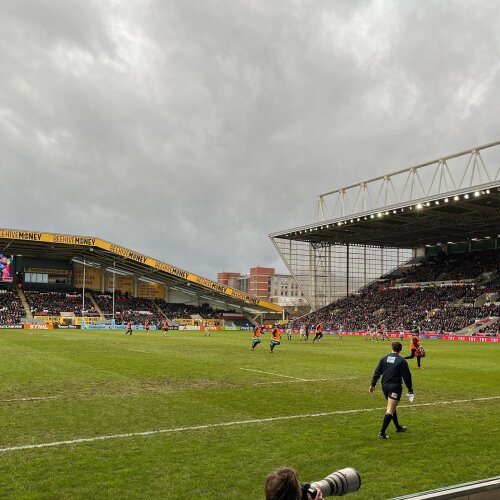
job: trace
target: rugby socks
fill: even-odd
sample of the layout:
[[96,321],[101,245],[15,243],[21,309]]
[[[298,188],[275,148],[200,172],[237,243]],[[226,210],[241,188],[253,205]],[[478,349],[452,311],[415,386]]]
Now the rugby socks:
[[393,417],[391,414],[387,413],[386,413],[383,420],[383,424],[380,433],[381,435],[385,435],[385,433]]
[[397,412],[394,412],[393,417],[392,415],[392,420],[396,428],[396,429],[400,429],[401,427],[398,420]]

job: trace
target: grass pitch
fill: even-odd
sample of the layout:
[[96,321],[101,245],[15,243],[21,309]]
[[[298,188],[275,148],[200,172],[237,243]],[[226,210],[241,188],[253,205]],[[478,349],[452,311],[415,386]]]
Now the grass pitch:
[[276,466],[289,465],[298,469],[302,480],[317,480],[337,469],[352,465],[360,472],[363,487],[349,499],[382,499],[447,485],[499,475],[500,345],[423,340],[429,356],[423,360],[423,370],[416,370],[416,360],[410,360],[416,397],[413,405],[403,400],[398,411],[400,423],[408,426],[408,433],[396,434],[391,423],[388,442],[377,439],[386,403],[379,389],[374,396],[367,393],[372,374],[380,357],[391,350],[388,342],[368,342],[358,337],[326,337],[318,344],[300,342],[296,335],[269,354],[267,334],[254,353],[250,351],[251,332],[214,332],[207,338],[200,332],[170,332],[166,339],[159,333],[126,335],[122,333],[91,331],[26,331],[0,330],[0,496],[4,498],[126,498],[262,499],[265,476]]

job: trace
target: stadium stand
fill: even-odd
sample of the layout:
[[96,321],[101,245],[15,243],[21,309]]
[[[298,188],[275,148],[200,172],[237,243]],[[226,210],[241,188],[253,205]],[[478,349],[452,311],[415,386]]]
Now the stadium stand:
[[401,270],[401,268],[383,277],[383,279],[395,279],[399,283],[411,283],[431,281],[444,281],[455,280],[474,279],[487,272],[496,272],[500,267],[500,252],[497,250],[486,250],[468,254],[442,255],[435,257],[430,257],[424,260],[417,261]]
[[16,291],[9,288],[0,288],[0,325],[11,325],[20,324],[22,315],[23,315],[24,311],[22,304]]
[[[197,306],[176,303],[172,304],[159,299],[140,298],[117,293],[115,297],[115,319],[118,324],[130,321],[136,324],[141,324],[148,320],[153,324],[162,324],[165,319],[183,318],[187,319],[194,318],[200,321],[208,319],[217,320],[222,320],[223,311],[210,308],[208,304]],[[72,313],[76,316],[82,316],[82,289],[68,289],[64,290],[47,288],[39,289],[33,287],[23,292],[33,316],[58,316],[63,312]],[[24,311],[18,292],[10,287],[2,287],[0,291],[0,324],[6,325],[15,324],[20,324]],[[93,305],[92,298],[96,303],[107,320],[113,318],[112,292],[92,292],[90,297],[87,291],[85,310],[85,317],[96,317],[101,315]]]
[[[125,294],[115,293],[115,319],[117,323],[125,323],[131,321],[137,324],[143,323],[148,319],[151,323],[160,324],[165,318],[160,312],[152,299],[133,297]],[[111,292],[93,292],[92,295],[107,320],[113,317],[113,297]]]
[[[210,308],[207,303],[200,306],[189,305],[177,303],[168,303],[161,299],[156,299],[140,298],[118,293],[115,296],[115,320],[119,323],[124,323],[131,321],[137,324],[143,323],[147,320],[155,324],[160,324],[166,319],[171,321],[175,318],[184,318],[189,319],[195,317],[201,321],[205,319],[219,319],[223,316],[221,311]],[[92,295],[107,320],[113,317],[113,298],[111,292],[93,292]]]
[[[82,316],[82,289],[69,289],[61,290],[60,288],[42,289],[31,288],[24,291],[25,297],[32,312],[33,316],[45,316],[58,315],[62,312],[67,312],[74,313],[75,316]],[[85,311],[85,316],[99,316],[98,312],[94,310],[93,304],[89,300]]]
[[[500,251],[495,250],[444,257],[415,260],[413,267],[404,266],[403,272],[397,270],[383,277],[384,282],[373,284],[358,294],[353,294],[294,321],[293,326],[298,327],[302,324],[313,324],[322,323],[327,328],[335,328],[341,325],[347,330],[364,330],[369,327],[384,325],[388,330],[411,329],[418,328],[425,331],[450,332],[458,332],[487,318],[495,318],[500,316],[500,303],[494,301],[499,297],[500,289],[498,284],[487,283],[479,285],[469,280],[477,280],[485,273],[497,274],[500,266]],[[453,285],[443,286],[418,286],[420,282],[438,281],[452,281]],[[491,325],[489,333],[494,333],[498,329],[496,321]],[[389,286],[389,280],[392,285],[404,285],[400,287]]]

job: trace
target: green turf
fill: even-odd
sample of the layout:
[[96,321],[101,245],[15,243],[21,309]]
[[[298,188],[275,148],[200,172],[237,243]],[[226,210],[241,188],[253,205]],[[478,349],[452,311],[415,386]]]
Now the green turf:
[[[355,337],[326,337],[318,344],[284,340],[271,356],[266,335],[254,353],[250,351],[250,332],[214,332],[209,339],[199,332],[170,332],[168,339],[157,333],[132,335],[94,331],[27,331],[0,330],[0,448],[91,437],[290,416],[302,418],[221,426],[34,449],[0,452],[0,498],[126,498],[262,499],[264,478],[276,465],[295,466],[303,480],[316,480],[337,469],[352,465],[362,474],[362,490],[348,497],[355,499],[380,499],[498,475],[499,399],[430,406],[417,404],[500,396],[500,345],[426,340],[427,357],[423,361],[424,370],[416,370],[416,360],[411,360],[416,398],[412,408],[406,400],[399,411],[400,422],[410,427],[406,434],[397,434],[389,427],[390,440],[381,442],[377,437],[386,404],[380,391],[370,397],[368,385],[379,358],[389,350],[388,344]],[[358,413],[309,416],[314,414],[357,409],[377,409]],[[53,399],[21,401],[13,399],[47,397]],[[243,367],[276,375],[247,371]]]

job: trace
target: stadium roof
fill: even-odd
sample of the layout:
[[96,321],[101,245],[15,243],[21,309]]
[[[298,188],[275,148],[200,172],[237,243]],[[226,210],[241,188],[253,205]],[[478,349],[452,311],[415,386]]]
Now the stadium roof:
[[[309,242],[314,245],[337,244],[343,245],[348,244],[401,248],[414,248],[420,246],[461,242],[470,240],[500,237],[500,141],[499,141],[396,172],[319,195],[317,212],[322,220],[314,223],[270,234],[271,239],[289,240]],[[325,198],[334,196],[337,201],[331,213],[325,217]],[[453,166],[453,161],[468,160],[463,169]],[[490,160],[489,166],[482,159],[488,155]],[[379,191],[372,195],[370,189]],[[452,170],[447,164],[451,161]]]
[[500,182],[498,186],[470,192],[469,190],[452,192],[448,196],[418,200],[410,205],[395,205],[386,207],[382,210],[361,212],[352,217],[346,217],[328,220],[271,234],[272,238],[304,241],[313,243],[352,244],[399,248],[412,248],[420,246],[461,242],[469,240],[500,237]]
[[33,257],[43,259],[77,260],[82,262],[83,258],[88,265],[95,265],[110,270],[122,271],[159,283],[174,287],[187,294],[198,293],[203,297],[210,296],[210,300],[222,302],[230,307],[236,306],[254,312],[281,312],[282,308],[276,305],[250,296],[238,290],[233,289],[179,268],[147,256],[140,253],[95,237],[48,233],[0,228],[0,252],[16,256]]

